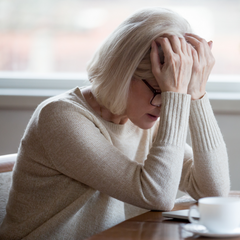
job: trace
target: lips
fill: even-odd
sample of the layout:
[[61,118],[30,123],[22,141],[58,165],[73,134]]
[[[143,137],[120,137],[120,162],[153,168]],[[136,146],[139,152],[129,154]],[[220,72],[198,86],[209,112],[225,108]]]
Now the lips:
[[147,114],[147,115],[152,121],[156,121],[157,120],[159,116],[154,115],[150,114]]

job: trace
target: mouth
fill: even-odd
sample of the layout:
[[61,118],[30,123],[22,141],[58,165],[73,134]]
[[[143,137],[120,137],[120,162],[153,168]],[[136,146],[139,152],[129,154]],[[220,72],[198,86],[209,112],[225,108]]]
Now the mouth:
[[160,117],[155,115],[149,114],[147,114],[147,116],[153,121],[155,121]]

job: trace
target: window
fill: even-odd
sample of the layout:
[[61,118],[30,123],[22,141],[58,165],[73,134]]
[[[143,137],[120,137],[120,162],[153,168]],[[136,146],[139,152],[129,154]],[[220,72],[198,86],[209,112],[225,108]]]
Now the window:
[[[213,40],[213,51],[216,61],[212,74],[212,79],[219,79],[218,76],[224,77],[224,81],[231,79],[239,80],[240,72],[240,1],[236,0],[198,0],[194,1],[188,0],[150,0],[146,1],[140,0],[116,0],[112,1],[108,0],[0,0],[0,87],[10,87],[15,84],[18,78],[22,81],[27,78],[32,80],[41,78],[54,79],[59,77],[69,79],[69,75],[72,80],[86,75],[81,74],[85,72],[86,64],[100,43],[128,16],[139,8],[159,6],[171,9],[179,13],[188,20],[197,34],[209,40]],[[45,84],[43,80],[40,84]]]

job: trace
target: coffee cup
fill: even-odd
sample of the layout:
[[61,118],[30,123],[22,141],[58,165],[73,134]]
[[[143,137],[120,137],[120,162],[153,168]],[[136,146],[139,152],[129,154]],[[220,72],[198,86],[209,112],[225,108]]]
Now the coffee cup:
[[[203,225],[207,228],[209,232],[216,233],[229,233],[233,232],[236,228],[240,227],[240,198],[224,197],[207,197],[205,198],[201,198],[198,202],[198,206],[194,205],[195,206],[190,207],[189,214],[188,218],[191,223]],[[192,217],[192,212],[194,209],[199,212],[200,219],[197,220]]]

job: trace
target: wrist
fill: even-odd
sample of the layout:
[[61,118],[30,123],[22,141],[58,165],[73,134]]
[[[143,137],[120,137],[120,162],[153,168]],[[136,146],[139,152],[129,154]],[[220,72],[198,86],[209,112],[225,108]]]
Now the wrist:
[[188,94],[188,92],[187,88],[164,88],[166,89],[161,89],[163,93],[164,92],[172,92],[184,94]]
[[187,93],[191,95],[191,100],[198,100],[202,98],[203,98],[206,93],[206,92],[202,93],[196,94]]

